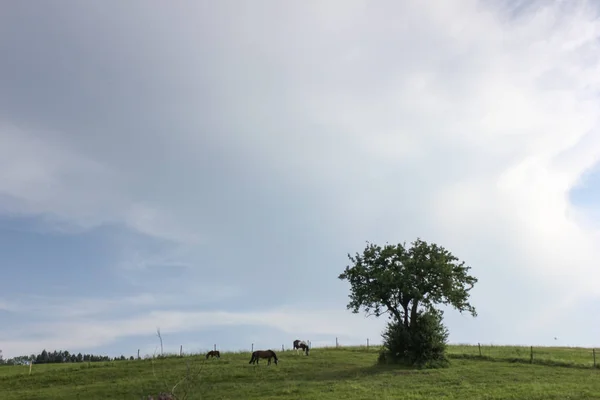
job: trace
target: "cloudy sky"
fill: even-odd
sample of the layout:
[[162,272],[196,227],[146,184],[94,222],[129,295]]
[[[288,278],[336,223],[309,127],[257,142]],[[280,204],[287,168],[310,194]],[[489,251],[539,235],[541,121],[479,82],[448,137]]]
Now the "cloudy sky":
[[56,1],[48,2],[4,2],[0,14],[0,345],[6,357],[56,348],[114,355],[152,354],[157,347],[156,328],[160,326],[166,351],[201,351],[217,345],[224,350],[289,346],[295,338],[309,339],[315,344],[378,342],[384,322],[346,311],[348,285],[336,278],[348,263],[347,254],[362,250],[366,242],[410,242],[418,237],[444,246],[469,265],[480,280],[471,297],[480,314],[477,318],[446,312],[451,342],[583,345],[600,345],[600,322],[594,313],[600,304],[600,168],[600,22],[593,2],[442,1],[333,0],[281,1]]

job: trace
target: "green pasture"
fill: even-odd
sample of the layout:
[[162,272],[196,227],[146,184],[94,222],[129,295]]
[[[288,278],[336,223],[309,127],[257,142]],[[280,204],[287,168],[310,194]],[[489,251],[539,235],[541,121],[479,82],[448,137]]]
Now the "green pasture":
[[268,366],[263,359],[259,365],[249,365],[250,353],[222,353],[222,358],[205,360],[202,355],[141,360],[87,363],[34,365],[30,376],[27,366],[0,366],[0,400],[95,399],[140,399],[144,396],[170,390],[178,383],[175,392],[180,398],[195,399],[366,399],[577,399],[600,399],[600,368],[593,368],[592,349],[568,348],[533,348],[533,364],[530,347],[482,346],[480,355],[478,346],[464,346],[456,345],[449,348],[450,368],[430,370],[418,370],[376,365],[377,348],[314,348],[309,356],[297,355],[295,351],[278,352],[280,364]]

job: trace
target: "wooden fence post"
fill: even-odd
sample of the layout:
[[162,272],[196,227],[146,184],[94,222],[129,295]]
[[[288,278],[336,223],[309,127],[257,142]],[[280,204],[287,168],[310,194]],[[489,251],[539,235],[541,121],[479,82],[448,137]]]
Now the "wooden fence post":
[[338,339],[336,336],[336,348],[338,348],[339,344],[338,343]]
[[530,363],[533,363],[533,346],[530,346]]
[[253,350],[254,346],[254,343],[252,343],[251,350],[251,352],[255,351]]
[[183,355],[182,350],[182,345],[180,345],[180,357],[184,356]]
[[284,346],[282,343],[282,348],[281,346],[282,349],[282,353],[284,350]]
[[214,351],[216,351],[216,344],[214,344]]
[[139,350],[138,348],[137,355],[138,361],[140,358],[140,348]]
[[596,358],[595,347],[593,350],[593,363],[594,369],[597,365],[596,362]]
[[482,357],[482,354],[481,345],[482,344],[478,343],[479,352],[479,356]]
[[367,352],[369,349],[369,340],[367,337]]

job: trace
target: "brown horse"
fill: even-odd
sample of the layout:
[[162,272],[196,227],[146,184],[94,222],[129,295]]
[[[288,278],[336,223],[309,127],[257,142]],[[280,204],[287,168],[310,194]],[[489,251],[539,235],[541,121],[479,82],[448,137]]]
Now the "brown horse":
[[274,351],[270,350],[259,350],[253,352],[249,364],[257,363],[258,364],[260,358],[264,358],[268,359],[268,365],[272,364],[271,363],[271,359],[273,358],[276,365],[278,364],[278,359]]
[[294,348],[297,352],[298,354],[298,349],[302,349],[302,350],[308,357],[309,352],[309,348],[308,344],[304,341],[298,339],[293,341],[293,350]]
[[209,351],[206,355],[206,359],[208,359],[210,357],[218,357],[216,358],[220,359],[220,352],[216,350],[212,350],[214,351]]

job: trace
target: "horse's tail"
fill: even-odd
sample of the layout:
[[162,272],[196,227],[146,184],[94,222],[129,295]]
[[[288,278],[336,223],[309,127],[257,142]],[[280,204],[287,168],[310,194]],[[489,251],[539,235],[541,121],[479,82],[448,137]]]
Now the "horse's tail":
[[272,355],[275,361],[279,360],[278,359],[277,356],[275,352],[271,350]]

